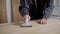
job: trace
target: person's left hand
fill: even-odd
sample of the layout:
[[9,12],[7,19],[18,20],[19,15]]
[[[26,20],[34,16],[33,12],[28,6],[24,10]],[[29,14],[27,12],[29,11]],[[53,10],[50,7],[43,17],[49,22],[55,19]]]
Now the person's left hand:
[[42,24],[47,24],[47,20],[45,19],[39,19],[37,22],[37,23]]

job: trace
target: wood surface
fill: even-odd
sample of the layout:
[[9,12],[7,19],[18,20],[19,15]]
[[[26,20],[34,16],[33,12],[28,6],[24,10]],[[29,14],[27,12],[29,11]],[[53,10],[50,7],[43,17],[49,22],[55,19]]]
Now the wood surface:
[[7,18],[6,9],[6,0],[0,0],[0,23],[6,23],[7,22]]
[[35,21],[31,21],[32,25],[32,27],[20,27],[20,23],[22,22],[16,23],[17,22],[9,24],[6,23],[0,24],[0,34],[60,34],[60,19],[55,19],[51,18],[47,20],[47,24],[39,24]]
[[22,20],[22,18],[19,12],[20,0],[11,0],[12,2],[12,18],[13,22],[20,22],[18,21]]

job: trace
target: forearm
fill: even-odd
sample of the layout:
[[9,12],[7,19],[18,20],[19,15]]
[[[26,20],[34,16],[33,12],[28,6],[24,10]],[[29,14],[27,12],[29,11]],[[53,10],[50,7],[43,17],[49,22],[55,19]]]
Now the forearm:
[[22,16],[29,15],[29,7],[28,0],[20,0],[20,5],[19,9],[20,13]]
[[53,0],[51,0],[49,4],[49,7],[45,9],[44,13],[45,13],[43,17],[45,19],[49,18],[53,10],[54,6],[53,2],[55,1]]
[[22,8],[20,12],[20,13],[22,16],[29,15],[29,11],[25,8]]

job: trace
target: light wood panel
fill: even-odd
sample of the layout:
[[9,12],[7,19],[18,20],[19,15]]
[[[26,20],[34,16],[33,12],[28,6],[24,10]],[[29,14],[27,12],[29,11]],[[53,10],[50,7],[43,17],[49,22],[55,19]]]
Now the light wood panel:
[[0,0],[0,23],[6,23],[7,21],[6,9],[6,0]]
[[32,27],[20,27],[20,23],[16,23],[6,24],[7,23],[3,24],[0,24],[0,34],[60,34],[60,26],[59,22],[60,24],[60,19],[55,19],[51,18],[50,20],[49,18],[47,24],[37,24],[36,21],[31,21],[32,25]]
[[19,10],[20,0],[11,0],[12,2],[12,16],[13,22],[19,22],[21,19],[22,21],[21,16],[19,12]]

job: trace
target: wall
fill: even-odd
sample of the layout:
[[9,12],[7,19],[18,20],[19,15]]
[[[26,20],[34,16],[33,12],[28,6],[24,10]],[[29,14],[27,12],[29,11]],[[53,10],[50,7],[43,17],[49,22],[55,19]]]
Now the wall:
[[22,20],[22,18],[19,12],[19,10],[20,0],[11,0],[12,2],[12,16],[13,22],[18,22]]
[[6,0],[0,0],[0,23],[4,23],[7,22],[7,18],[6,11]]
[[12,16],[11,9],[11,0],[6,0],[6,4],[7,14],[7,19],[8,23],[11,23],[12,18],[11,14]]

